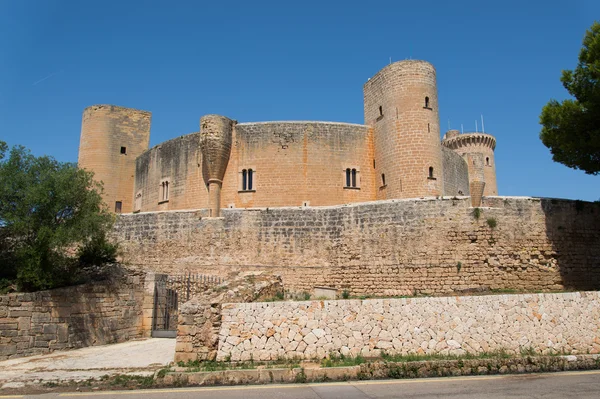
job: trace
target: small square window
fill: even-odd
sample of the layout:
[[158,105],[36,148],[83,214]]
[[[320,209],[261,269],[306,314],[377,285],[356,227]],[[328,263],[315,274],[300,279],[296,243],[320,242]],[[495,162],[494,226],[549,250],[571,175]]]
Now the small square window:
[[122,146],[120,148],[120,154],[127,154],[126,147]]

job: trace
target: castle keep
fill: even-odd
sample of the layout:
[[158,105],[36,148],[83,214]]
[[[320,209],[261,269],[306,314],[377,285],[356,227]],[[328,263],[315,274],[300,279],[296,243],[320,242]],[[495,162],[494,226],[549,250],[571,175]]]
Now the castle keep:
[[336,205],[390,199],[471,195],[473,206],[479,206],[482,196],[497,195],[494,155],[495,139],[489,134],[448,131],[441,143],[435,68],[427,62],[409,60],[389,64],[364,84],[364,125],[346,123],[301,121],[241,123],[220,115],[205,115],[200,120],[200,131],[173,139],[148,149],[151,116],[149,112],[109,105],[95,105],[84,110],[78,165],[94,172],[97,180],[104,182],[106,204],[117,213],[175,210],[207,208],[211,217],[220,216],[221,208],[241,208]]

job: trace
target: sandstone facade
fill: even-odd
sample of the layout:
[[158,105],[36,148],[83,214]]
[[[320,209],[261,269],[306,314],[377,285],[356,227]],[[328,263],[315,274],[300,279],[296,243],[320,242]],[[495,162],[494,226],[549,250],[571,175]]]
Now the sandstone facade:
[[[80,146],[79,165],[94,172],[98,181],[104,181],[106,203],[118,213],[206,208],[211,217],[218,217],[222,208],[243,208],[301,206],[325,206],[370,201],[448,195],[470,195],[470,181],[477,180],[476,186],[481,188],[489,181],[487,194],[497,195],[495,166],[486,168],[481,177],[472,175],[485,169],[468,166],[474,157],[493,161],[495,138],[492,144],[456,147],[440,141],[439,110],[435,67],[426,61],[406,60],[387,65],[364,84],[364,124],[309,121],[294,121],[241,123],[220,115],[204,115],[200,121],[200,131],[173,139],[149,149],[150,113],[122,107],[100,105],[87,108],[84,112]],[[468,133],[460,136],[467,142],[479,135]],[[477,206],[482,191],[474,197]]]
[[339,355],[377,357],[384,351],[390,354],[453,354],[478,353],[502,350],[515,354],[531,350],[537,353],[600,353],[600,292],[575,292],[574,293],[387,299],[262,303],[240,303],[223,305],[219,335],[217,360],[229,359],[233,361],[274,360],[281,358],[313,359]]
[[103,183],[104,192],[103,199],[109,210],[117,213],[134,211],[134,177],[137,157],[147,150],[149,145],[151,112],[109,105],[95,105],[85,109],[83,114],[78,163],[79,167],[93,172],[96,180]]

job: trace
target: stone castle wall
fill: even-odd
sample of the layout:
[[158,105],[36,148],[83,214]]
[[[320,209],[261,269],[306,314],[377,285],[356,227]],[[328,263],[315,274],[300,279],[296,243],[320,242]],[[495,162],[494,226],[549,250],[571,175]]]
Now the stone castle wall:
[[217,361],[229,358],[233,361],[262,360],[275,360],[281,358],[323,358],[334,355],[377,357],[384,351],[389,354],[451,354],[460,355],[505,350],[511,353],[533,350],[537,353],[600,353],[600,292],[573,292],[575,293],[388,299],[223,304]]
[[149,335],[149,320],[143,320],[151,317],[153,294],[146,295],[143,276],[128,276],[119,281],[83,285],[52,290],[29,293],[17,293],[0,296],[0,360],[17,357],[48,353],[53,351],[120,342]]
[[[373,164],[372,134],[367,126],[339,123],[316,122],[268,122],[264,123],[245,123],[234,125],[233,143],[221,190],[221,207],[247,208],[252,207],[301,206],[306,202],[314,206],[375,200],[375,175]],[[166,142],[151,149],[138,158],[136,168],[135,195],[140,195],[140,208],[134,210],[153,211],[206,208],[208,204],[208,176],[199,147],[199,133],[193,133]],[[356,187],[345,188],[345,172],[347,168],[356,169],[358,174]],[[252,190],[242,190],[242,173],[244,169],[253,169],[253,181]],[[159,196],[163,180],[169,181],[169,201],[163,201]]]
[[124,261],[135,267],[171,274],[190,272],[224,276],[233,271],[264,270],[281,274],[286,290],[311,292],[315,286],[326,286],[356,294],[383,295],[434,294],[493,289],[531,290],[600,289],[600,203],[521,197],[485,197],[478,219],[468,197],[418,200],[392,200],[340,206],[254,209],[224,209],[220,219],[205,218],[203,211],[158,212],[119,216],[113,236],[120,242]]
[[[387,65],[364,84],[364,119],[366,124],[374,127],[374,151],[377,164],[378,188],[377,199],[416,198],[424,196],[444,195],[440,138],[438,98],[435,68],[428,61],[406,60]],[[429,168],[433,169],[433,177],[429,177]],[[381,176],[385,174],[385,184]]]
[[[136,158],[148,149],[150,133],[151,112],[109,105],[95,105],[85,109],[83,115],[79,150],[78,167],[94,172],[94,178],[99,182],[103,182],[104,191],[103,196],[104,201],[110,211],[119,212],[132,212],[134,197],[134,179]],[[116,205],[118,201],[121,205],[120,211]]]
[[445,147],[442,147],[443,163],[443,169],[444,191],[446,196],[459,196],[461,195],[468,196],[470,192],[469,185],[469,176],[467,163],[465,161],[462,157],[453,151]]
[[[137,203],[138,207],[134,207],[134,211],[157,211],[173,209],[194,209],[207,207],[208,199],[207,183],[201,174],[202,156],[198,145],[199,141],[199,133],[196,132],[173,139],[154,147],[140,156],[136,161],[135,182],[135,196],[139,198]],[[161,196],[161,183],[165,180],[169,182],[169,201],[163,202]]]

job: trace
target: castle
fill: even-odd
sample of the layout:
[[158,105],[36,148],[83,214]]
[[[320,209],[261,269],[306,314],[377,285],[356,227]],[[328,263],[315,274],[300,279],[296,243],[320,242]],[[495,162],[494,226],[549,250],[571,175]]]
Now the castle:
[[172,139],[149,149],[151,112],[109,105],[95,105],[84,110],[78,161],[80,167],[93,171],[97,180],[104,182],[104,200],[112,211],[122,213],[208,208],[210,216],[219,216],[222,208],[243,208],[335,205],[379,200],[444,196],[471,196],[472,206],[479,206],[482,196],[497,196],[494,152],[496,141],[492,135],[481,133],[461,133],[449,130],[441,141],[435,67],[426,61],[406,60],[387,65],[364,84],[364,125],[333,122],[296,121],[241,123],[220,115],[205,115],[200,120],[200,131]]

